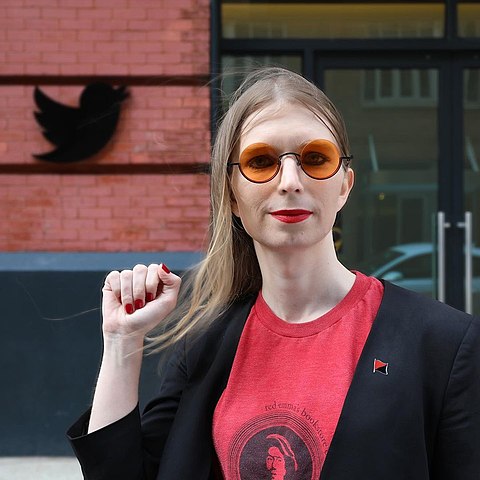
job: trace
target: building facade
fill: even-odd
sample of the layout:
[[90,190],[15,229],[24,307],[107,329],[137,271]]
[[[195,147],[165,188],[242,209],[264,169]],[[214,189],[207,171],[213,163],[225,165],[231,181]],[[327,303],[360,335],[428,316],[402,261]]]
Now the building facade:
[[[0,207],[3,227],[0,231],[0,289],[4,313],[0,326],[2,363],[11,366],[5,382],[14,386],[11,395],[3,396],[2,411],[18,412],[1,420],[7,433],[0,442],[0,455],[69,453],[62,436],[65,425],[88,402],[101,350],[99,334],[99,292],[106,271],[161,260],[179,272],[200,259],[207,240],[209,217],[209,186],[208,165],[211,139],[226,98],[249,69],[265,64],[289,67],[309,78],[326,91],[342,112],[349,132],[356,182],[350,201],[336,221],[335,238],[340,257],[347,266],[382,277],[478,314],[480,305],[480,3],[461,0],[385,2],[339,1],[115,0],[4,0],[0,6]],[[54,133],[47,137],[35,113],[45,108],[35,95],[35,86],[55,103],[81,111],[84,88],[98,82],[127,89],[129,96],[122,102],[117,127],[106,145],[88,158],[74,162],[45,161],[33,156],[56,150]],[[90,139],[77,140],[77,149]],[[31,391],[37,399],[32,409]],[[146,392],[155,388],[147,381]]]
[[[478,160],[480,148],[479,124],[480,116],[480,6],[477,1],[367,2],[358,1],[317,2],[255,2],[225,1],[216,5],[214,25],[219,44],[217,54],[222,71],[249,69],[254,65],[269,63],[284,65],[307,76],[320,86],[341,110],[349,132],[356,182],[351,198],[337,221],[336,231],[340,258],[349,266],[380,276],[468,311],[480,312],[480,177]],[[227,83],[228,91],[238,80],[234,74]]]

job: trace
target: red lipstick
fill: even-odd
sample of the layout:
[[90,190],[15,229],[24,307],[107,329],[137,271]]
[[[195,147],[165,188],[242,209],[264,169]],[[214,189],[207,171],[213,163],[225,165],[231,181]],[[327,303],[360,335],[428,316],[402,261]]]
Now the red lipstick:
[[287,223],[298,223],[303,221],[309,218],[312,214],[312,212],[307,210],[301,209],[288,209],[284,210],[280,210],[276,211],[270,213],[273,217],[282,222]]

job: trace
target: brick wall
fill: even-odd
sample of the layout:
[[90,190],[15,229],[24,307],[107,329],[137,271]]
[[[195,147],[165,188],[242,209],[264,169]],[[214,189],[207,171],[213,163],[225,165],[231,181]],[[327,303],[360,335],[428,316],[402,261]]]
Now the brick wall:
[[[0,251],[162,251],[197,250],[203,247],[208,221],[208,177],[203,174],[169,174],[169,167],[208,162],[210,143],[209,120],[209,88],[201,83],[209,75],[209,0],[4,0],[0,6],[0,214],[4,223],[0,233]],[[115,83],[129,86],[130,96],[124,103],[116,133],[110,143],[94,157],[65,168],[37,160],[31,154],[48,152],[54,148],[42,135],[33,115],[35,108],[33,93],[36,84],[52,99],[76,107],[87,77],[90,81],[115,76]],[[81,163],[82,174],[73,174]]]

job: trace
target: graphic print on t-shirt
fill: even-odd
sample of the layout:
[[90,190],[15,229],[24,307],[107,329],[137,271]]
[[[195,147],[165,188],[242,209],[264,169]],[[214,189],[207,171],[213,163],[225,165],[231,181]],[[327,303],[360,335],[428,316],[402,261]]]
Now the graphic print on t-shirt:
[[276,411],[255,417],[246,423],[237,433],[232,440],[229,450],[229,461],[230,471],[226,477],[241,480],[313,480],[319,477],[325,454],[317,448],[318,442],[319,428],[315,433],[308,422],[297,413],[286,410],[276,409]]
[[305,323],[291,323],[276,316],[265,301],[260,292],[244,326],[226,387],[215,408],[212,429],[214,444],[223,476],[227,480],[244,480],[275,479],[318,480],[339,419],[343,405],[361,353],[383,295],[383,285],[377,280],[357,273],[353,287],[340,303],[321,317]]

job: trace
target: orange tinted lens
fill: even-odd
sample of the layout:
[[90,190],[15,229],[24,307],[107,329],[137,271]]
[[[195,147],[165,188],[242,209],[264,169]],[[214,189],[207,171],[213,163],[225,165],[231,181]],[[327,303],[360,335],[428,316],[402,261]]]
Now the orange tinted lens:
[[340,153],[337,146],[333,143],[327,140],[320,139],[311,141],[302,149],[301,156],[301,162],[303,170],[310,176],[317,179],[323,179],[328,178],[337,172],[340,164]]
[[278,170],[278,157],[273,149],[270,145],[262,143],[257,143],[249,146],[241,153],[239,162],[241,171],[244,176],[251,181],[256,182],[265,182],[274,177]]

